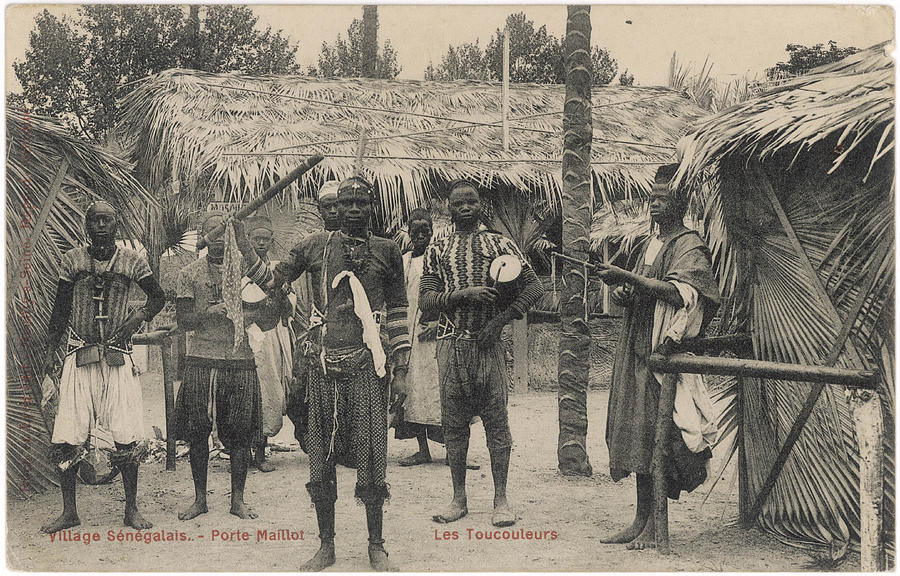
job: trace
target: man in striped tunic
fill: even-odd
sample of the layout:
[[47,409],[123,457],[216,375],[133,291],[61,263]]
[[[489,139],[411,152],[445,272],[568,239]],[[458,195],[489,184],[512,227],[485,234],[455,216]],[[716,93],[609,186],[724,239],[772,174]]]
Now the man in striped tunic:
[[[134,251],[115,245],[118,217],[114,207],[102,200],[91,204],[86,213],[86,228],[91,245],[70,250],[62,258],[58,285],[50,320],[48,358],[54,356],[62,338],[68,330],[67,352],[63,363],[59,391],[60,401],[52,435],[51,458],[58,464],[64,509],[60,517],[41,529],[49,533],[80,525],[76,507],[76,473],[86,452],[83,447],[96,425],[109,429],[117,448],[110,460],[122,473],[125,496],[124,523],[139,530],[152,528],[152,524],[141,516],[136,501],[141,446],[137,443],[144,437],[141,383],[134,372],[130,339],[143,323],[151,321],[165,304],[165,295],[144,257]],[[129,296],[135,283],[148,295],[146,306],[129,311]]]
[[309,374],[309,415],[307,446],[310,462],[310,480],[306,487],[316,508],[321,546],[316,555],[302,567],[302,571],[317,571],[334,564],[334,517],[337,494],[335,462],[349,462],[357,468],[356,497],[365,505],[369,538],[368,553],[372,569],[383,572],[389,568],[382,535],[383,503],[389,495],[386,477],[388,396],[387,359],[379,334],[380,312],[386,309],[386,323],[395,385],[401,384],[406,376],[410,346],[407,325],[407,302],[401,254],[396,242],[372,236],[369,226],[372,209],[371,184],[358,176],[342,181],[337,194],[342,228],[338,231],[317,233],[303,240],[291,252],[290,258],[276,266],[274,276],[262,266],[248,276],[258,283],[269,283],[279,289],[306,271],[322,288],[324,325],[319,333],[321,352],[318,365]]
[[[523,317],[541,295],[543,286],[516,245],[502,235],[480,228],[481,202],[475,185],[467,181],[456,181],[449,186],[449,210],[455,229],[451,235],[433,243],[426,251],[420,288],[419,304],[424,313],[440,313],[437,352],[438,374],[440,383],[442,421],[453,486],[453,496],[448,510],[432,518],[438,523],[454,522],[467,514],[466,465],[471,419],[479,415],[484,424],[495,489],[492,522],[495,526],[511,526],[517,519],[507,502],[506,487],[512,440],[509,429],[507,410],[508,378],[500,335],[503,327],[513,319]],[[514,255],[522,264],[521,291],[505,306],[490,279],[489,269],[492,261],[500,255]]]

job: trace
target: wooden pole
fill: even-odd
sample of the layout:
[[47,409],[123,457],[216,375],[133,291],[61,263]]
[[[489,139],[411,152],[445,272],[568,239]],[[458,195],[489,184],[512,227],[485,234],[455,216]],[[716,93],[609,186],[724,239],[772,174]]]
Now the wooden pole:
[[166,433],[166,470],[171,471],[176,470],[175,458],[176,454],[175,423],[175,406],[174,377],[176,369],[173,346],[174,340],[170,337],[165,337],[161,344],[163,378],[165,401]]
[[866,572],[885,571],[885,558],[882,541],[883,471],[883,458],[884,454],[882,414],[879,395],[872,391],[853,390],[850,401],[860,456],[859,464],[860,524],[860,547],[861,571]]
[[509,152],[509,69],[510,49],[509,30],[505,29],[503,35],[503,67],[502,90],[502,137],[504,152]]
[[[250,215],[310,169],[311,169],[325,158],[321,155],[314,155],[307,158],[304,163],[271,186],[246,206],[238,211],[233,217],[240,221]],[[197,249],[199,250],[207,246],[209,242],[217,238],[223,234],[225,230],[225,222],[205,235],[199,238],[197,242]]]
[[747,455],[745,430],[744,426],[746,414],[746,392],[745,388],[746,382],[742,376],[737,376],[737,412],[738,424],[737,429],[738,471],[739,521],[742,526],[746,526],[752,522],[748,520],[751,505]]
[[657,548],[660,554],[667,555],[671,552],[668,531],[667,486],[665,474],[667,453],[666,447],[668,438],[673,424],[672,419],[677,381],[677,374],[665,374],[661,384],[657,415],[655,439],[651,464],[653,488],[653,510],[655,525],[655,537]]
[[684,354],[675,354],[668,356],[655,353],[650,356],[648,364],[653,371],[668,373],[685,373],[731,375],[792,381],[840,384],[848,387],[872,390],[877,389],[879,381],[878,375],[874,371],[837,368],[826,366],[803,365],[736,358],[696,356]]
[[[511,330],[513,341],[513,390],[517,393],[528,393],[528,343],[527,316],[522,318],[514,320],[511,325]],[[508,153],[510,148],[509,134],[509,34],[505,29],[503,37],[503,73],[501,98],[502,130],[502,143],[504,153]]]

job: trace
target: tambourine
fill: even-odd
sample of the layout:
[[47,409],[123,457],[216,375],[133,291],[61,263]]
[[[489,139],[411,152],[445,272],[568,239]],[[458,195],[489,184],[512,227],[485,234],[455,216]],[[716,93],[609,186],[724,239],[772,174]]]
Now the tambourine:
[[498,291],[499,295],[497,302],[498,307],[505,308],[511,304],[522,290],[522,276],[523,264],[516,256],[509,254],[504,254],[494,259],[491,263],[489,269],[489,274],[493,287]]

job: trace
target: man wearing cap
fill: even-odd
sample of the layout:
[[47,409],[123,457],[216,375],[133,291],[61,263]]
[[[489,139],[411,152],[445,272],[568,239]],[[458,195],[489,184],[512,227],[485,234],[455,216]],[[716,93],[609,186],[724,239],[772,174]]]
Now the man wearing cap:
[[[85,454],[84,445],[95,426],[106,428],[111,433],[116,449],[110,459],[122,474],[125,496],[124,523],[139,530],[152,528],[152,524],[141,516],[136,501],[139,463],[143,446],[137,443],[144,437],[141,383],[135,374],[131,354],[131,337],[144,323],[152,320],[165,304],[165,295],[144,257],[134,251],[114,244],[119,219],[116,210],[108,202],[98,201],[87,208],[85,223],[90,245],[67,251],[62,257],[58,285],[49,324],[49,346],[46,357],[53,358],[67,328],[69,336],[60,380],[59,405],[52,433],[51,457],[58,465],[64,510],[60,517],[41,529],[48,534],[79,525],[75,493],[76,473]],[[129,310],[129,295],[135,283],[147,294],[147,302],[142,308]]]
[[[338,206],[341,224],[340,231],[318,233],[300,242],[292,251],[290,259],[277,265],[274,277],[263,267],[257,265],[258,274],[247,274],[258,283],[268,282],[277,289],[306,271],[321,286],[323,321],[317,337],[320,348],[318,365],[309,372],[309,426],[307,444],[310,462],[310,480],[306,487],[316,508],[321,545],[316,555],[301,568],[305,571],[322,570],[334,563],[334,514],[337,491],[335,461],[347,460],[355,464],[358,476],[354,494],[365,506],[369,537],[368,554],[372,569],[383,571],[389,569],[382,531],[384,501],[389,495],[386,479],[388,388],[387,355],[391,353],[394,384],[401,384],[406,375],[410,347],[407,326],[407,304],[401,254],[396,243],[372,235],[369,228],[373,205],[371,184],[359,176],[342,181],[338,191]],[[379,324],[385,324],[389,340],[388,350],[383,349]],[[379,311],[386,309],[386,317],[381,319]]]
[[[262,443],[254,447],[255,452],[254,463],[260,472],[272,472],[276,468],[265,456],[267,438],[275,436],[282,428],[293,365],[289,323],[293,315],[296,296],[289,292],[281,320],[270,330],[264,331],[254,322],[247,329],[248,342],[253,352],[261,393],[261,400],[263,435]],[[268,253],[273,241],[273,228],[270,218],[259,215],[246,219],[244,226],[251,243],[260,259],[272,269],[278,263],[269,261]],[[266,294],[257,286],[245,278],[245,284],[242,295],[245,303],[254,303],[262,301]]]
[[[243,500],[251,447],[262,444],[261,392],[253,354],[246,337],[236,336],[234,322],[227,315],[227,305],[223,296],[223,275],[229,279],[233,272],[224,264],[225,242],[221,236],[209,243],[206,256],[191,263],[179,273],[176,299],[176,317],[180,329],[193,332],[185,359],[183,381],[176,400],[175,427],[176,438],[190,443],[189,456],[195,491],[194,503],[178,515],[181,520],[188,520],[207,512],[208,439],[214,427],[230,455],[231,467],[231,514],[243,519],[256,518],[256,514]],[[281,318],[283,300],[267,296],[256,304],[243,304],[244,325],[236,328],[242,331],[255,323],[263,332],[273,329]],[[247,239],[241,223],[237,221],[233,225],[245,263],[249,253],[264,267]],[[224,222],[225,216],[222,212],[212,211],[204,214],[200,235],[206,235]],[[234,282],[240,282],[242,276],[238,274],[233,277]]]
[[[507,501],[506,488],[512,440],[509,429],[507,409],[508,377],[500,335],[504,326],[515,318],[521,318],[542,294],[543,286],[516,245],[509,239],[480,227],[481,202],[476,185],[461,179],[448,185],[450,217],[454,225],[454,232],[430,245],[426,251],[420,287],[419,305],[424,314],[440,314],[436,349],[441,398],[441,416],[453,487],[453,496],[448,510],[433,516],[434,521],[441,523],[455,522],[467,514],[466,466],[471,420],[480,415],[484,425],[494,484],[494,508],[491,522],[496,526],[510,526],[517,520]],[[489,274],[492,260],[504,255],[512,255],[521,265],[522,290],[509,302],[502,302]]]
[[[314,281],[310,272],[305,272],[292,284],[298,297],[294,319],[294,327],[296,336],[294,377],[288,400],[287,414],[294,426],[294,434],[302,449],[306,451],[306,434],[308,426],[307,386],[309,369],[319,364],[318,332],[322,325],[322,299],[320,282]],[[325,182],[319,190],[317,199],[318,209],[326,232],[336,231],[340,229],[337,196],[339,181],[330,180]]]
[[[629,549],[655,548],[655,527],[652,513],[653,491],[651,472],[661,375],[650,372],[647,362],[651,352],[671,349],[674,343],[700,335],[714,314],[720,298],[707,247],[698,234],[683,225],[688,195],[673,189],[670,183],[678,168],[677,164],[660,166],[656,174],[650,198],[650,213],[654,233],[637,254],[631,271],[606,264],[599,264],[599,275],[606,283],[617,286],[611,297],[625,308],[623,327],[615,355],[608,408],[606,438],[609,449],[611,478],[617,481],[633,472],[637,475],[637,510],[633,525],[603,540],[612,543],[627,543]],[[672,434],[668,440],[666,473],[669,498],[677,498],[681,490],[691,491],[706,480],[705,465],[711,456],[710,447],[716,438],[715,417],[701,377],[685,374],[679,376]]]

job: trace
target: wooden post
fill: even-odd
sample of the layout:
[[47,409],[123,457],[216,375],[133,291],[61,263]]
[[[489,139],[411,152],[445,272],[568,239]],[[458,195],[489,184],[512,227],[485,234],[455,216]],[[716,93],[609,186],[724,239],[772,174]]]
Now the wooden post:
[[175,407],[174,378],[176,370],[173,346],[174,342],[172,337],[164,337],[161,343],[161,350],[163,370],[163,378],[165,401],[166,433],[166,470],[174,471],[176,467],[175,458],[176,447],[175,430]]
[[664,374],[661,386],[658,407],[655,439],[651,465],[653,486],[653,510],[655,525],[655,536],[657,548],[660,554],[667,555],[671,552],[669,543],[668,530],[667,491],[665,472],[667,453],[667,441],[673,424],[672,419],[677,381],[677,374]]
[[879,395],[875,392],[866,390],[854,390],[851,394],[850,404],[860,453],[859,469],[860,519],[860,549],[861,571],[866,572],[885,571],[885,556],[882,544],[883,466],[883,421]]
[[[513,389],[515,393],[527,393],[529,377],[528,372],[528,350],[527,317],[512,321],[511,328],[513,343]],[[504,153],[508,153],[510,147],[509,136],[509,34],[505,29],[503,37],[503,73],[501,98],[502,130],[502,142]]]
[[[604,282],[602,285],[602,300],[603,314],[610,315],[610,293],[609,286]],[[609,250],[608,239],[604,239],[602,243],[602,257],[604,263],[609,264]]]
[[505,29],[503,35],[503,67],[502,90],[502,103],[501,107],[502,113],[502,140],[505,153],[509,151],[509,123],[508,119],[509,115],[509,68],[510,50],[509,31]]
[[750,499],[747,454],[746,449],[746,437],[744,431],[744,427],[746,411],[746,392],[745,388],[746,382],[742,376],[737,376],[737,411],[738,425],[737,429],[738,471],[739,521],[742,527],[751,527],[753,520],[748,518],[752,503]]

